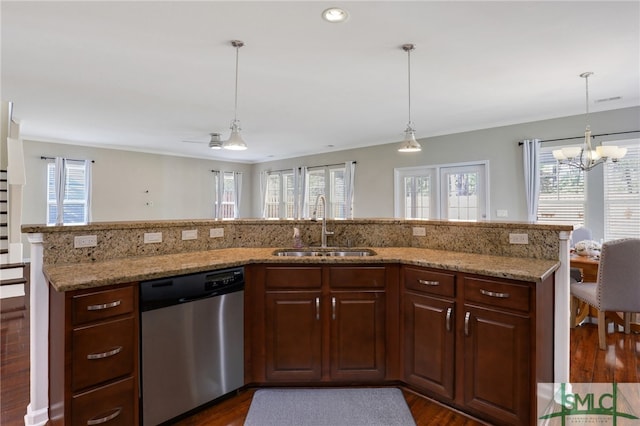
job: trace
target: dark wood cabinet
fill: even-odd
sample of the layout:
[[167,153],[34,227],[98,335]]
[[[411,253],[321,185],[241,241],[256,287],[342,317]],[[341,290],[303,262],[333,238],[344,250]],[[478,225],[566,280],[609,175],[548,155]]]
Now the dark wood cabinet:
[[269,381],[294,381],[298,380],[317,381],[321,379],[322,370],[321,347],[321,330],[320,301],[321,295],[320,291],[310,292],[279,291],[267,293],[265,298],[266,310],[266,318],[265,322],[266,332],[266,376]]
[[372,381],[385,379],[385,293],[380,291],[364,292],[352,292],[331,292],[330,341],[331,354],[330,361],[331,379],[345,381]]
[[420,391],[495,424],[517,425],[535,423],[536,383],[553,381],[553,292],[552,277],[541,283],[525,282],[460,273],[454,273],[410,266],[403,266],[403,339],[404,382]]
[[403,282],[405,290],[403,300],[404,336],[404,380],[419,389],[452,400],[454,395],[455,337],[455,274],[408,266],[403,269]]
[[55,425],[81,425],[94,424],[127,425],[138,424],[138,309],[137,284],[132,284],[58,293],[50,287],[49,308],[50,321],[49,378],[50,421]]
[[247,376],[257,382],[305,383],[324,382],[372,382],[385,380],[386,370],[386,278],[386,268],[382,266],[271,266],[264,265],[251,267],[249,274],[253,281],[246,300],[254,307],[258,317],[249,319],[251,325],[247,335],[251,352]]

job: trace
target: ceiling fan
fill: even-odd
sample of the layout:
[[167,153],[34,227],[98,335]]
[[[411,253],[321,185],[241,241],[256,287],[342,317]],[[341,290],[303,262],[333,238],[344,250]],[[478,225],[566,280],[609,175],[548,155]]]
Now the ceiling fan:
[[209,148],[212,149],[222,149],[221,133],[210,133],[210,139],[208,142],[206,141],[199,141],[183,140],[183,142],[187,143],[208,143]]

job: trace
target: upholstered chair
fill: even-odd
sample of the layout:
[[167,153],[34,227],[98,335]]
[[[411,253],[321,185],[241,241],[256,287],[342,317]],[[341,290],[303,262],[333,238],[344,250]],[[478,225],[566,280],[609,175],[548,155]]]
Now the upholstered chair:
[[597,282],[593,283],[586,282],[580,283],[573,281],[570,285],[572,298],[571,307],[571,324],[575,324],[577,305],[576,298],[598,309],[598,333],[600,349],[606,349],[606,312],[622,312],[624,316],[624,329],[627,335],[630,331],[630,324],[631,314],[640,312],[640,238],[629,238],[605,242],[602,247]]
[[592,233],[590,229],[582,226],[573,230],[571,236],[571,247],[575,247],[576,243],[585,240],[591,240],[592,238]]

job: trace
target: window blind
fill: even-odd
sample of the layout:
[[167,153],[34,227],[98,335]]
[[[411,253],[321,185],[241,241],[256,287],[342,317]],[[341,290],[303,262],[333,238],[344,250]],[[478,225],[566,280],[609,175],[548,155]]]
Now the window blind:
[[640,140],[610,142],[611,144],[627,148],[627,155],[615,163],[611,162],[606,163],[604,169],[604,192],[605,240],[609,240],[632,237],[640,238]]
[[564,223],[574,225],[584,225],[585,216],[586,190],[585,186],[584,172],[574,167],[561,164],[553,157],[551,148],[542,148],[540,152],[540,190],[537,223]]

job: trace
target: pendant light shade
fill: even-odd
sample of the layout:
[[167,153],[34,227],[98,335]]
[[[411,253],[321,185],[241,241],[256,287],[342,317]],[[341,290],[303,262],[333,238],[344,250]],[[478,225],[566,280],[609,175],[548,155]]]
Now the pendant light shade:
[[408,64],[408,122],[405,131],[405,137],[398,149],[399,152],[417,152],[421,151],[421,146],[415,138],[415,129],[411,120],[411,67],[410,54],[415,48],[415,44],[403,44],[402,49],[407,52]]
[[610,159],[612,162],[616,162],[627,154],[627,148],[614,146],[613,145],[599,146],[594,149],[592,146],[592,139],[590,127],[588,122],[589,116],[589,92],[588,79],[594,72],[585,72],[579,75],[585,79],[586,99],[586,112],[585,116],[587,121],[584,140],[582,147],[567,147],[551,151],[554,158],[562,164],[568,165],[584,171],[590,171],[599,164],[606,162]]
[[236,50],[236,59],[235,82],[234,118],[232,121],[230,126],[231,132],[229,139],[223,143],[222,148],[230,150],[246,150],[247,146],[241,135],[241,129],[240,122],[237,118],[238,78],[238,67],[239,49],[245,45],[241,40],[232,40],[231,44]]

